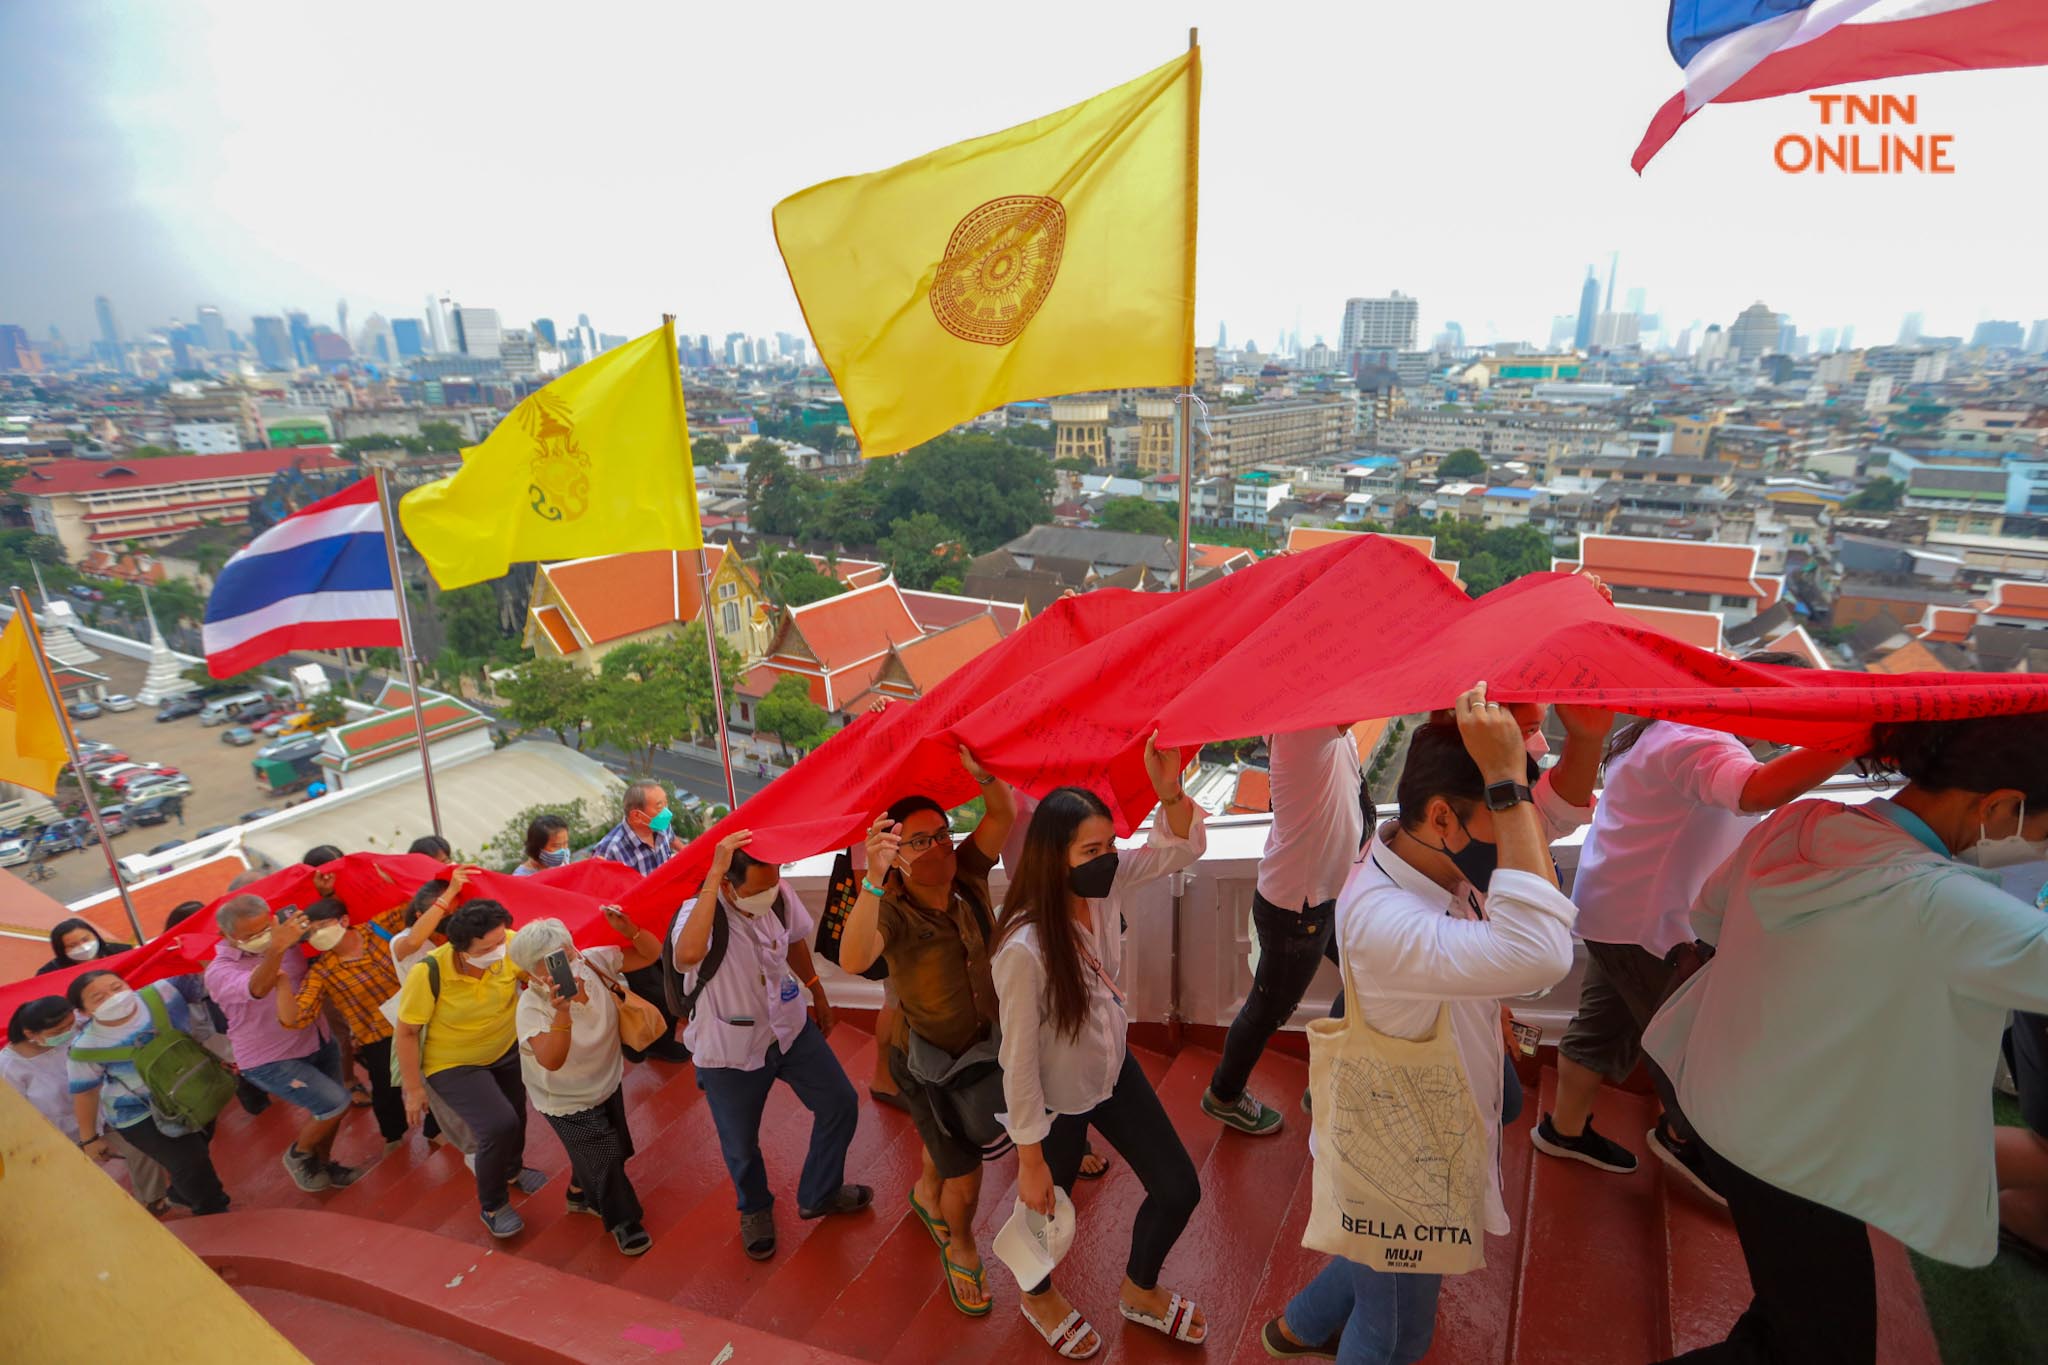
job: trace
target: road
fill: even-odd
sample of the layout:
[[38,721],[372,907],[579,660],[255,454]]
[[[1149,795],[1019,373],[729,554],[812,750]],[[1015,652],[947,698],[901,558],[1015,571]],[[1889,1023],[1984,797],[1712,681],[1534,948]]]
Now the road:
[[[688,790],[709,803],[724,806],[728,800],[721,767],[716,756],[695,750],[668,750],[657,753],[652,775],[670,782],[679,790]],[[758,777],[752,761],[743,761],[735,755],[735,781],[739,797],[743,801],[759,793],[768,784]],[[640,774],[639,761],[613,750],[595,748],[585,751],[612,771],[629,778]],[[778,775],[781,770],[771,766],[769,770],[771,777]]]

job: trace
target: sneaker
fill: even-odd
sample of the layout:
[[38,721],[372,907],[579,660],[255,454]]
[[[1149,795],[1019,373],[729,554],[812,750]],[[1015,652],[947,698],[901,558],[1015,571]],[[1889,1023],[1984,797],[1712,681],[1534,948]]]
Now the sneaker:
[[298,1150],[295,1145],[289,1145],[283,1157],[283,1165],[297,1187],[304,1192],[318,1192],[327,1189],[332,1183],[330,1175],[324,1165]]
[[523,1218],[507,1204],[492,1210],[482,1211],[480,1217],[494,1238],[505,1239],[515,1236],[524,1229]]
[[1261,1342],[1266,1354],[1277,1359],[1322,1359],[1333,1360],[1337,1359],[1338,1340],[1334,1339],[1320,1345],[1297,1345],[1281,1332],[1281,1319],[1275,1318],[1266,1323],[1261,1334]]
[[1625,1148],[1597,1133],[1589,1117],[1580,1135],[1569,1137],[1559,1134],[1552,1125],[1551,1117],[1547,1112],[1532,1133],[1531,1142],[1537,1149],[1552,1156],[1575,1160],[1612,1173],[1632,1173],[1638,1166],[1637,1158]]
[[571,1189],[565,1193],[565,1204],[567,1212],[594,1215],[599,1215],[599,1208],[580,1190]]
[[1264,1104],[1246,1089],[1235,1101],[1222,1100],[1206,1088],[1200,1102],[1204,1112],[1226,1126],[1251,1136],[1266,1136],[1279,1133],[1285,1119],[1278,1110]]
[[744,1251],[749,1258],[759,1261],[767,1260],[774,1255],[776,1248],[776,1235],[772,1210],[763,1210],[755,1212],[741,1212],[740,1217],[740,1234]]
[[638,1256],[645,1253],[652,1246],[651,1237],[640,1223],[635,1222],[626,1224],[612,1230],[612,1237],[621,1253],[628,1256]]
[[1723,1207],[1727,1206],[1726,1198],[1716,1190],[1706,1169],[1697,1143],[1678,1140],[1670,1134],[1666,1119],[1660,1118],[1658,1124],[1646,1133],[1647,1148],[1663,1162],[1666,1168],[1702,1196]]
[[371,1168],[367,1165],[351,1167],[337,1162],[328,1161],[324,1166],[332,1188],[345,1188],[360,1179]]
[[512,1188],[529,1195],[536,1193],[544,1186],[548,1178],[544,1172],[532,1167],[522,1167],[511,1183]]
[[811,1220],[827,1216],[851,1214],[870,1208],[873,1200],[873,1191],[871,1187],[855,1184],[842,1185],[831,1197],[826,1205],[814,1208],[799,1208],[800,1219]]

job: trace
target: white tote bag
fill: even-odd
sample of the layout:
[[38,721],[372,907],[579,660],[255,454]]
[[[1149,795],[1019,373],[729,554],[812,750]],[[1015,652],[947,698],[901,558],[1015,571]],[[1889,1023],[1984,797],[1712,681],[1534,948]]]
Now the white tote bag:
[[1489,1131],[1473,1098],[1451,1035],[1449,1006],[1441,1006],[1430,1036],[1417,1041],[1390,1037],[1366,1025],[1346,970],[1346,1016],[1308,1024],[1314,1153],[1311,1211],[1302,1244],[1387,1273],[1456,1274],[1483,1267]]

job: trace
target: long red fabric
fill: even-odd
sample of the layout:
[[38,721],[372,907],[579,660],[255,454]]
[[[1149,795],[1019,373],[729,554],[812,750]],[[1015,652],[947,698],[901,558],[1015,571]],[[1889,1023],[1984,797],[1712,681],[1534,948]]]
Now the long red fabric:
[[[1893,676],[1748,666],[1669,639],[1611,607],[1585,577],[1537,573],[1471,601],[1418,552],[1368,535],[1265,562],[1185,596],[1102,591],[1063,600],[916,701],[862,716],[644,880],[617,864],[585,861],[525,879],[486,873],[473,894],[500,898],[519,921],[556,914],[590,942],[611,942],[596,906],[616,899],[637,922],[658,932],[703,878],[715,839],[736,828],[753,830],[752,852],[781,863],[857,843],[874,815],[901,796],[920,793],[955,807],[979,792],[957,757],[963,743],[993,772],[1035,798],[1067,783],[1092,787],[1110,806],[1120,831],[1133,830],[1155,802],[1140,757],[1148,733],[1170,747],[1429,711],[1483,679],[1495,700],[1585,703],[1791,743],[1846,743],[1874,723],[2048,710],[2048,678],[1989,674]],[[339,892],[359,916],[382,910],[442,870],[426,857],[354,855],[343,861]],[[111,964],[138,982],[192,969],[212,951],[211,917],[198,918]],[[251,887],[275,906],[311,895],[306,868],[287,869]],[[22,998],[12,986],[0,993],[0,1013]],[[56,988],[67,973],[35,981]]]

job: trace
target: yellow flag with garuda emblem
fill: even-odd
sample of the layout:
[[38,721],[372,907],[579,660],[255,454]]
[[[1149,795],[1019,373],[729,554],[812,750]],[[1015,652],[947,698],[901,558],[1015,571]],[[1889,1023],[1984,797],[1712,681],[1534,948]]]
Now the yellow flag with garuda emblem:
[[444,590],[500,577],[512,564],[646,550],[699,548],[703,544],[679,369],[670,325],[662,327],[586,362],[523,400],[479,445],[466,449],[459,472],[406,494],[398,510],[404,530]]
[[57,715],[43,686],[34,653],[36,646],[23,615],[19,610],[0,633],[0,780],[24,786],[48,796],[54,794],[56,780],[67,759],[62,718]]
[[1006,402],[1098,389],[1192,385],[1200,52],[1192,46],[1184,56],[1088,101],[1009,130],[954,145],[887,170],[823,183],[782,200],[773,213],[778,243],[813,337],[837,384],[865,457],[897,453]]

